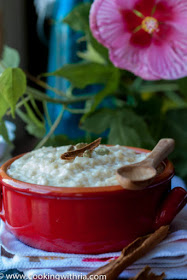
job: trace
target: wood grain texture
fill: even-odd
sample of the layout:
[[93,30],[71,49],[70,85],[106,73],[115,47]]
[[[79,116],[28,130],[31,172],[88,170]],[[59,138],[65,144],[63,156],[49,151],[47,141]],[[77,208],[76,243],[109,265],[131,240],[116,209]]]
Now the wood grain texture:
[[145,188],[151,184],[154,179],[157,175],[157,168],[162,161],[173,151],[175,146],[175,142],[174,139],[168,139],[162,139],[160,140],[152,151],[145,160],[142,161],[131,165],[127,165],[122,167],[117,170],[117,179],[121,186],[125,188],[126,189],[136,190]]

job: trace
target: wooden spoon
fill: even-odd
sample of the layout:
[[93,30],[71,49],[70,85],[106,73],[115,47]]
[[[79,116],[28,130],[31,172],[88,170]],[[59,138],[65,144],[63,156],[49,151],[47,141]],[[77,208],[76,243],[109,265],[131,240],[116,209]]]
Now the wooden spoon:
[[153,180],[157,174],[157,170],[156,169],[163,160],[173,151],[175,146],[175,142],[174,139],[161,139],[146,159],[138,163],[121,167],[117,171],[117,179],[121,186],[126,189],[132,189],[136,190],[138,189],[142,189],[148,186]]

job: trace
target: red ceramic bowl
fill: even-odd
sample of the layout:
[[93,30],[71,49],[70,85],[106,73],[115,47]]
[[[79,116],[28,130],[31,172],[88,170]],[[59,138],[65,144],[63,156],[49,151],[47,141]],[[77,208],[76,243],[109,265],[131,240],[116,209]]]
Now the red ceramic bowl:
[[[138,237],[150,233],[162,225],[170,224],[174,217],[183,207],[186,203],[187,197],[185,190],[178,187],[171,191],[171,179],[174,174],[174,168],[170,161],[164,161],[165,169],[147,189],[135,191],[126,190],[119,186],[114,186],[86,188],[71,188],[42,186],[23,182],[10,178],[6,172],[9,167],[14,160],[20,157],[19,156],[8,161],[1,167],[0,172],[2,195],[0,211],[0,215],[6,225],[7,229],[15,235],[20,240],[26,244],[44,250],[56,252],[94,254],[121,250],[124,247]],[[131,148],[138,152],[149,152],[146,150],[135,148]]]

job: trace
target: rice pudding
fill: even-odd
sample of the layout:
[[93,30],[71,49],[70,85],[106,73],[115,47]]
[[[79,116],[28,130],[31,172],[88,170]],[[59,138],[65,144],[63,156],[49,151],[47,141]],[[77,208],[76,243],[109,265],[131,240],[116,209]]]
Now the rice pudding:
[[40,185],[62,187],[89,187],[110,186],[119,184],[116,178],[116,170],[124,165],[136,163],[145,159],[147,154],[145,153],[138,154],[134,151],[125,147],[117,145],[108,147],[104,145],[100,145],[89,154],[85,153],[83,157],[77,157],[72,160],[62,160],[61,155],[66,152],[71,146],[51,147],[44,147],[26,154],[13,162],[7,172],[8,175],[13,178],[21,181]]

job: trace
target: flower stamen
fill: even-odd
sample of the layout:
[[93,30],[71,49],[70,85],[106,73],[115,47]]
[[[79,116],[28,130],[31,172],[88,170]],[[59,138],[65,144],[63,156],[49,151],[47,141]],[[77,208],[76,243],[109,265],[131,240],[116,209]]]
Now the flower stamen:
[[153,17],[151,17],[147,16],[147,18],[146,16],[142,22],[142,26],[141,24],[143,30],[150,34],[151,34],[156,31],[158,31],[159,24],[158,20]]
[[144,18],[144,15],[140,12],[139,11],[134,9],[133,11],[136,16],[142,18]]
[[155,5],[152,10],[151,15],[152,17],[156,11],[157,6]]

